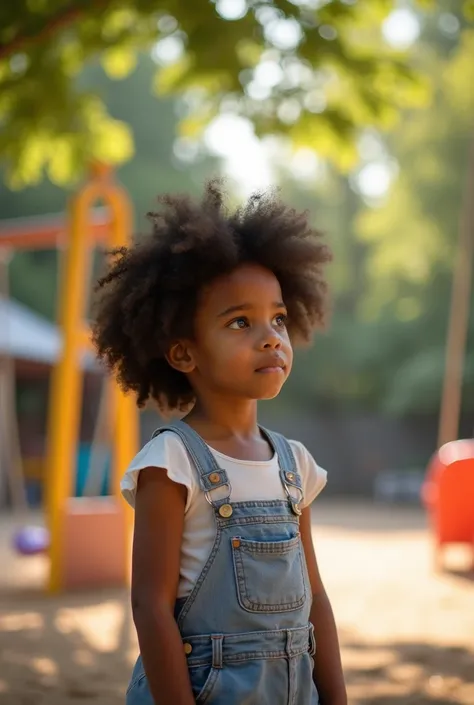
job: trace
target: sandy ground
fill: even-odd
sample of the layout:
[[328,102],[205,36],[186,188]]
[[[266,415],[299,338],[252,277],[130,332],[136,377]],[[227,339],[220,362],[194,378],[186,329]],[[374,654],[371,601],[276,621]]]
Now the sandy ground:
[[[349,502],[321,502],[314,506],[314,536],[321,570],[337,617],[351,705],[446,705],[453,703],[474,705],[474,575],[468,572],[470,555],[453,549],[448,555],[448,570],[442,574],[434,574],[430,543],[422,512],[416,509],[383,508]],[[43,558],[17,558],[9,550],[12,520],[0,517],[0,705],[75,705],[80,701],[96,705],[118,705],[123,702],[131,664],[136,654],[136,645],[126,591],[118,591],[49,597],[42,591],[47,566]]]

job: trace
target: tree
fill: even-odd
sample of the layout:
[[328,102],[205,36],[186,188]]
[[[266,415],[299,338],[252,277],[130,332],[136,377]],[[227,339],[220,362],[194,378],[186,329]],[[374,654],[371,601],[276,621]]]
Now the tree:
[[108,115],[103,100],[93,91],[85,89],[77,79],[84,67],[98,56],[111,77],[123,78],[135,67],[138,51],[154,49],[155,56],[167,63],[159,69],[154,87],[160,91],[188,91],[189,111],[181,126],[187,134],[194,134],[219,110],[235,109],[252,117],[260,133],[288,134],[297,145],[305,144],[345,167],[355,159],[354,135],[362,124],[388,125],[396,118],[397,108],[420,98],[420,82],[398,53],[392,52],[380,37],[380,23],[395,4],[395,0],[291,0],[116,0],[49,0],[45,2],[18,1],[0,4],[0,159],[6,164],[9,183],[15,187],[36,183],[47,173],[53,183],[68,184],[93,157],[116,164],[131,158],[134,144],[127,124]]
[[[472,35],[466,26],[450,34],[440,30],[440,17],[457,27],[450,10],[456,11],[459,3],[445,1],[424,23],[422,38],[414,45],[411,60],[419,72],[428,74],[433,86],[432,105],[426,110],[408,110],[385,140],[388,153],[398,162],[398,174],[385,202],[369,208],[354,188],[353,174],[349,179],[323,163],[324,178],[296,181],[286,169],[276,170],[275,179],[282,184],[285,197],[298,208],[310,208],[316,226],[328,234],[329,243],[335,252],[335,260],[329,269],[334,298],[334,315],[327,333],[317,337],[315,348],[301,354],[281,401],[282,405],[297,397],[299,403],[322,409],[362,409],[403,415],[410,412],[437,412],[444,364],[444,345],[449,304],[452,265],[466,157],[474,113],[470,77],[473,55]],[[136,155],[118,171],[141,215],[152,206],[154,194],[167,189],[199,190],[203,175],[213,167],[207,161],[179,165],[172,154],[177,119],[175,102],[154,98],[148,90],[156,67],[147,54],[140,56],[136,70],[120,83],[106,78],[96,63],[78,76],[79,89],[99,94],[115,119],[130,125],[135,138]],[[54,299],[51,274],[36,260],[25,266],[18,261],[14,279],[15,294],[29,305],[52,315]],[[44,183],[15,194],[0,186],[0,212],[10,216],[63,208],[65,192]],[[474,399],[474,325],[471,328],[464,397],[467,409]],[[289,164],[288,153],[279,150],[279,164]],[[463,22],[460,14],[455,14],[458,24]]]
[[[432,14],[422,18],[423,34],[413,49],[412,60],[419,70],[429,75],[433,88],[432,103],[427,110],[406,111],[397,128],[384,138],[385,150],[398,164],[398,174],[384,201],[369,205],[354,190],[354,174],[348,179],[326,168],[325,177],[312,184],[299,200],[313,211],[319,227],[328,232],[329,243],[337,255],[330,271],[334,296],[334,315],[327,333],[318,337],[315,348],[303,354],[292,376],[290,391],[310,407],[317,403],[318,408],[363,409],[399,415],[411,413],[434,413],[438,412],[445,360],[445,342],[451,292],[452,273],[467,160],[474,122],[474,100],[470,86],[471,68],[474,57],[474,36],[459,12],[459,4],[445,1]],[[472,313],[464,377],[463,403],[465,412],[474,408],[474,317]]]
[[[122,120],[129,124],[135,138],[135,152],[133,157],[118,170],[118,178],[125,186],[134,206],[136,231],[141,232],[148,229],[145,217],[147,212],[153,209],[158,194],[171,189],[198,193],[203,180],[217,170],[216,162],[207,156],[192,163],[181,162],[174,156],[174,143],[178,118],[176,102],[170,99],[153,98],[149,90],[155,67],[149,55],[143,55],[138,58],[137,69],[120,83],[110,79],[99,64],[89,66],[80,77],[81,84],[87,90],[94,90],[104,98],[114,119]],[[57,261],[54,251],[18,252],[10,265],[12,295],[29,307],[50,318],[56,318],[56,277]],[[11,191],[0,180],[0,213],[6,218],[33,216],[64,211],[71,189],[62,189],[45,180],[39,185],[26,188],[19,192]],[[138,104],[142,109],[136,110]]]
[[[367,294],[362,307],[376,320],[394,320],[393,332],[412,331],[396,361],[387,357],[386,363],[393,371],[387,378],[384,407],[394,412],[423,411],[438,408],[444,368],[444,351],[452,272],[469,149],[474,123],[474,98],[470,88],[472,64],[474,60],[474,32],[466,27],[462,31],[462,19],[456,3],[446,3],[446,7],[432,18],[426,29],[424,42],[419,55],[423,58],[424,69],[431,74],[434,87],[433,102],[430,110],[406,114],[403,131],[394,132],[388,142],[399,163],[399,173],[387,200],[380,208],[362,210],[357,223],[358,234],[368,247],[367,270]],[[464,409],[472,408],[474,396],[474,322],[472,315],[465,370]],[[449,37],[442,29],[446,16],[450,19],[451,32]]]

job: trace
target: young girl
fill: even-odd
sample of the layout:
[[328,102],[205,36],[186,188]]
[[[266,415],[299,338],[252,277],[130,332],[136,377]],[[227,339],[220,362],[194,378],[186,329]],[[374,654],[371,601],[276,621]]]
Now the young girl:
[[122,483],[123,496],[135,509],[132,590],[132,606],[141,654],[135,666],[127,694],[127,705],[347,705],[334,617],[319,574],[311,536],[311,503],[326,483],[325,475],[302,444],[261,428],[257,422],[257,400],[275,398],[292,371],[292,343],[308,341],[323,315],[326,286],[321,271],[330,254],[303,214],[296,213],[271,196],[254,196],[243,209],[227,213],[219,185],[211,182],[200,205],[185,197],[162,197],[163,211],[153,215],[153,235],[119,251],[106,276],[100,280],[94,338],[98,352],[125,389],[137,393],[139,407],[151,398],[164,410],[185,413],[184,419],[158,430],[129,466]]

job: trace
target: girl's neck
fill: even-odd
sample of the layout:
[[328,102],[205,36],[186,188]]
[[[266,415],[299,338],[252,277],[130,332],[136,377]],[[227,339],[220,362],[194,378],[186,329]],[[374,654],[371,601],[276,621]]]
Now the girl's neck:
[[190,413],[186,416],[185,421],[188,423],[206,439],[225,440],[232,439],[249,440],[259,435],[257,420],[257,400],[227,399],[223,400],[208,397],[198,399]]

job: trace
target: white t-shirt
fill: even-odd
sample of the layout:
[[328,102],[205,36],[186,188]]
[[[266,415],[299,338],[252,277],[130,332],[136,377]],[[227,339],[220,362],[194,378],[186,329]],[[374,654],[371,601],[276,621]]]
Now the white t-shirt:
[[[189,595],[207,560],[215,539],[215,523],[214,512],[199,485],[197,472],[179,436],[171,431],[163,431],[145,445],[132,461],[121,482],[121,491],[127,502],[134,508],[139,470],[149,467],[164,468],[171,480],[187,487],[187,497],[181,551],[180,577],[178,591],[179,598]],[[282,499],[286,498],[279,474],[278,456],[274,455],[272,459],[264,461],[252,461],[235,459],[210,448],[220,467],[226,471],[232,488],[231,502]],[[302,479],[304,498],[300,505],[302,509],[312,502],[325,486],[327,479],[326,471],[319,467],[305,447],[298,441],[289,441]],[[226,496],[227,487],[212,490],[213,497]]]

